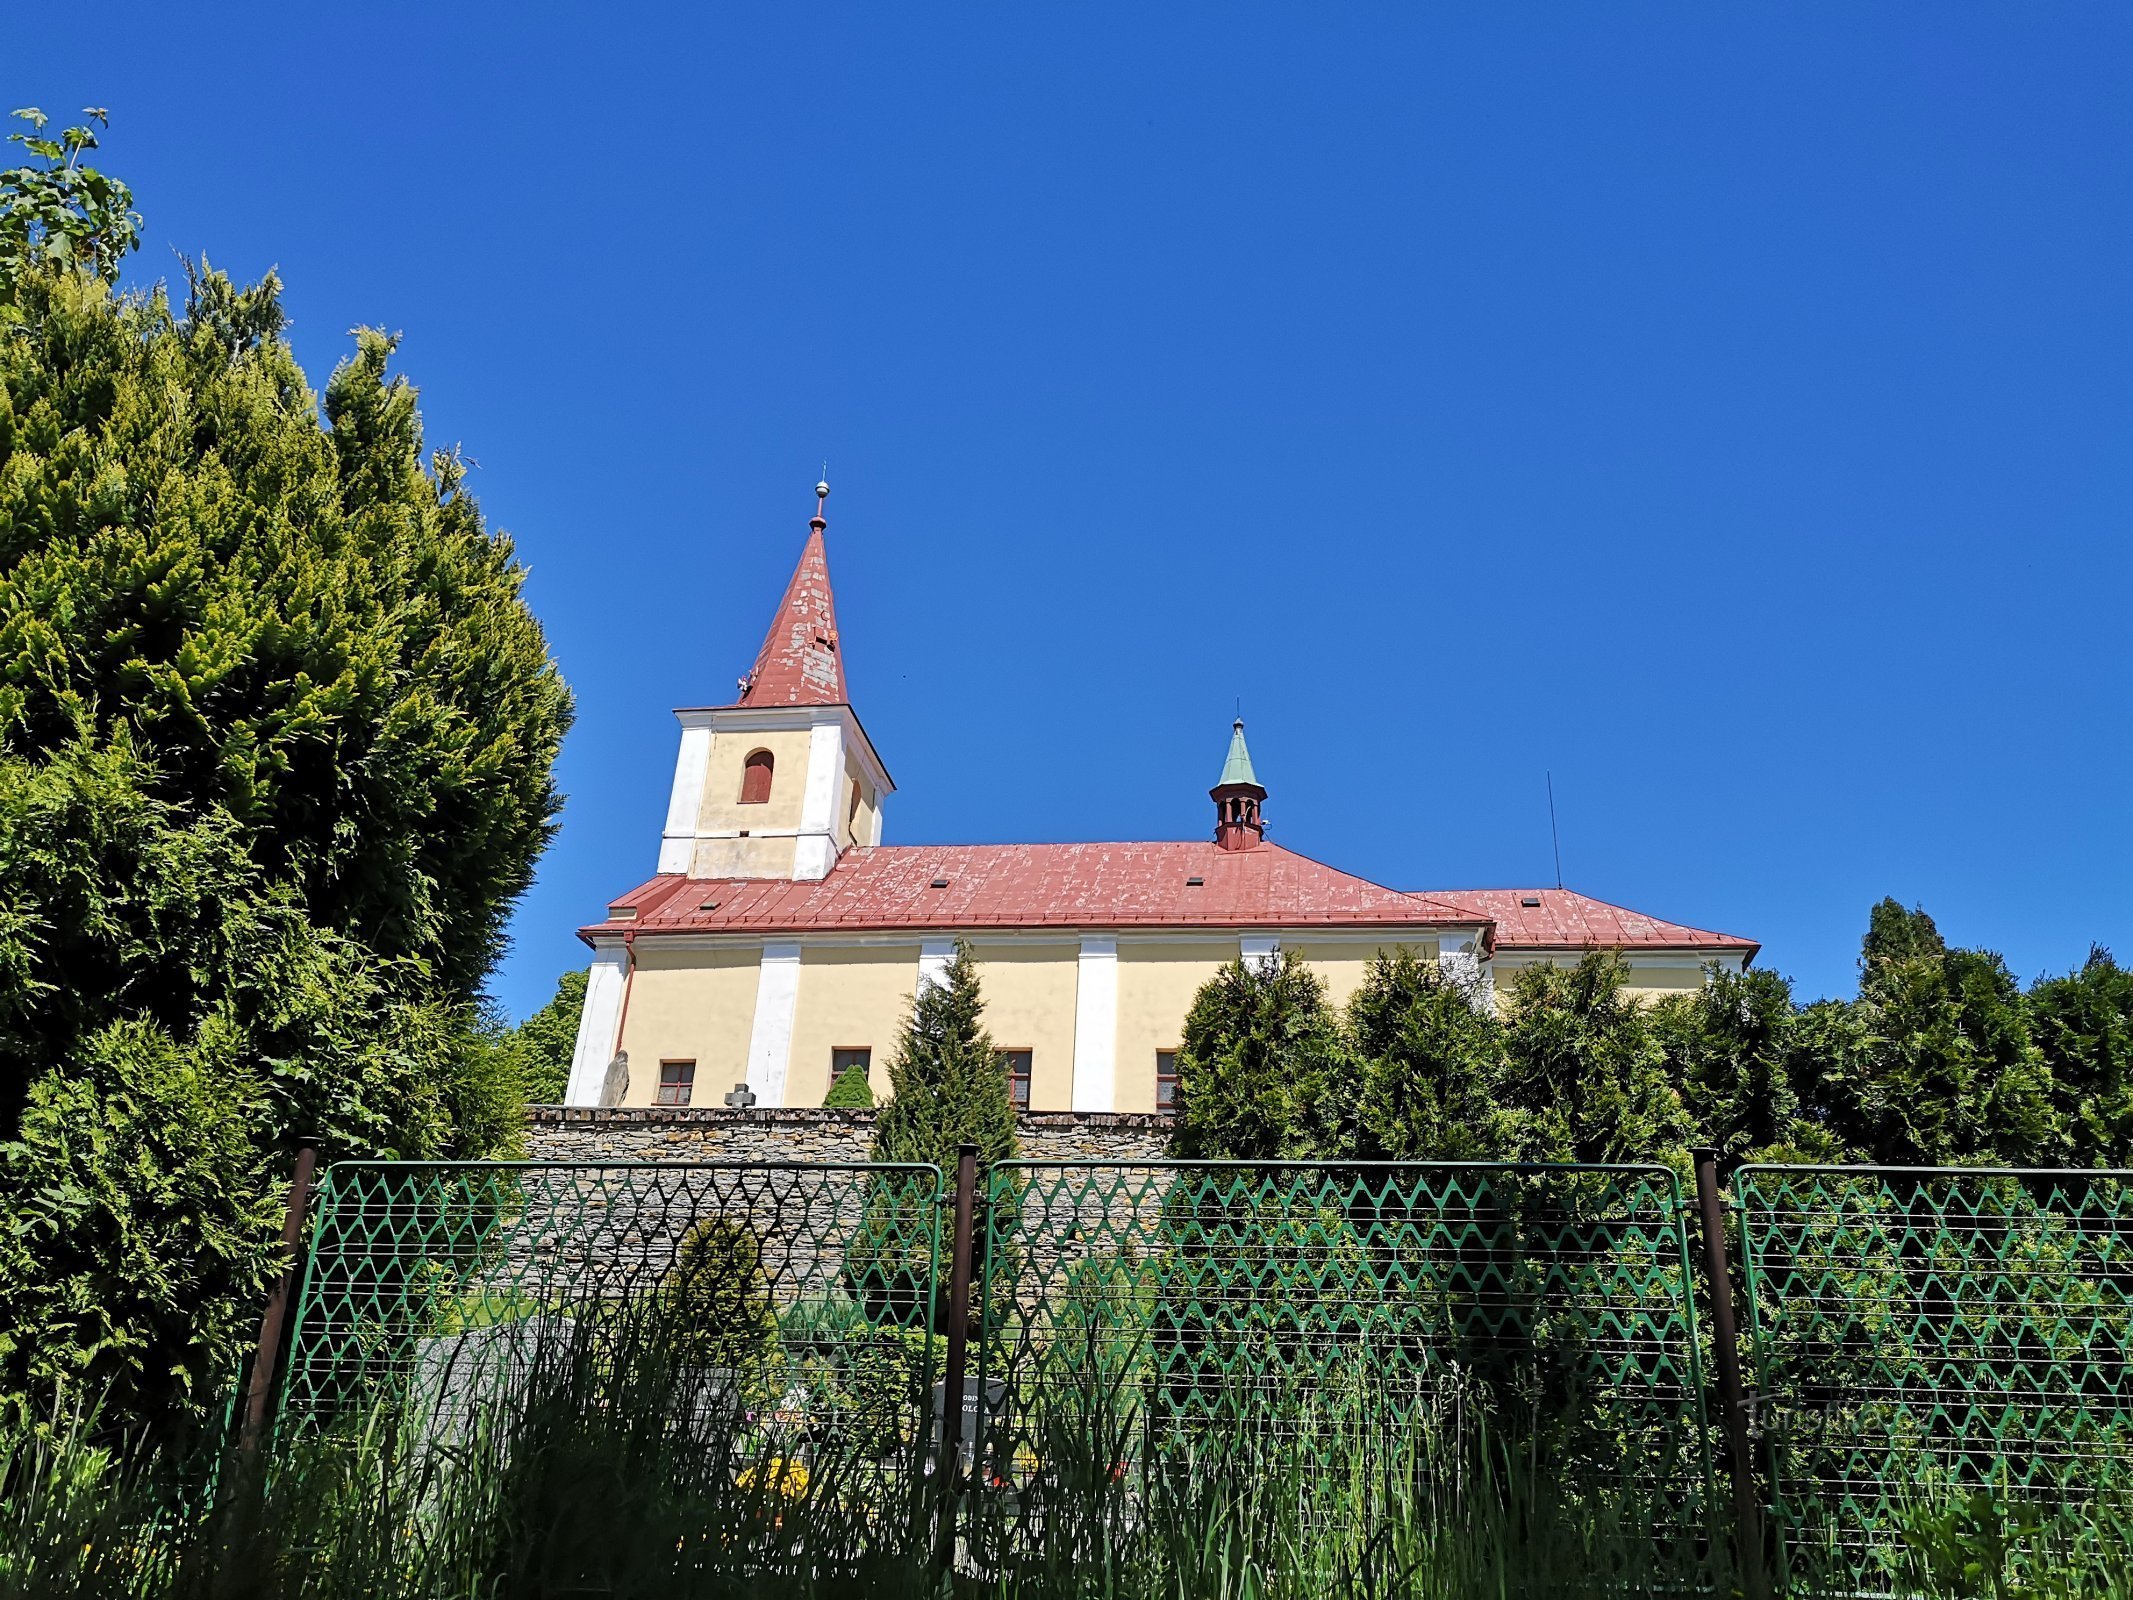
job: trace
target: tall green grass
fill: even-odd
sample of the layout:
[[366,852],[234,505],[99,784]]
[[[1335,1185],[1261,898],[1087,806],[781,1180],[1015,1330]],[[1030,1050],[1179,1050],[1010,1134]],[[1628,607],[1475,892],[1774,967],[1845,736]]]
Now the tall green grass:
[[[100,1438],[89,1418],[0,1439],[0,1596],[157,1600],[451,1600],[550,1597],[1026,1597],[1030,1600],[1401,1600],[1738,1592],[1721,1539],[1595,1465],[1571,1471],[1473,1411],[1394,1428],[1365,1391],[1159,1429],[1121,1392],[1038,1396],[1036,1464],[963,1502],[944,1541],[944,1475],[929,1472],[924,1440],[825,1431],[796,1422],[744,1374],[702,1370],[650,1328],[612,1317],[547,1329],[503,1383],[460,1405],[413,1385],[329,1422],[287,1427],[256,1463],[211,1440],[189,1448]],[[1908,1516],[1910,1564],[1889,1581],[1919,1595],[2118,1600],[2133,1520],[1999,1519],[1975,1497],[1923,1495]]]

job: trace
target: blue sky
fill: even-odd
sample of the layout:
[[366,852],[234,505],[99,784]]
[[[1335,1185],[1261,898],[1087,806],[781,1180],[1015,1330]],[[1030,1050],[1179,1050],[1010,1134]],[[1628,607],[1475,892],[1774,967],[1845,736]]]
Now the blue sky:
[[1568,884],[1668,917],[1754,936],[1805,995],[1848,992],[1868,905],[1885,893],[1927,906],[1953,939],[2000,948],[2023,977],[2076,965],[2093,939],[2133,957],[2128,512],[2133,505],[2133,13],[2119,5],[969,6],[100,8],[96,28],[13,30],[0,78],[9,105],[112,108],[106,165],[133,183],[148,226],[137,277],[177,276],[173,249],[284,277],[300,355],[321,382],[358,322],[398,329],[433,440],[463,442],[491,521],[514,534],[580,715],[561,767],[570,803],[494,987],[522,1015],[582,953],[570,930],[651,870],[676,741],[670,707],[726,698],[797,555],[820,462],[831,463],[831,557],[855,702],[900,785],[886,819],[894,842],[1197,836],[1239,698],[1282,843],[1399,888],[1551,882],[1545,774],[1553,771]]

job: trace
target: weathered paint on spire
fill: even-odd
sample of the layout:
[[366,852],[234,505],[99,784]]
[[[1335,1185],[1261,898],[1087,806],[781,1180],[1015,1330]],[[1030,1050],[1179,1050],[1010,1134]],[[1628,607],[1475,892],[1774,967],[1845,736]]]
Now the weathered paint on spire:
[[848,700],[826,557],[824,503],[829,489],[825,481],[816,485],[817,507],[802,554],[736,703],[747,706],[842,704]]

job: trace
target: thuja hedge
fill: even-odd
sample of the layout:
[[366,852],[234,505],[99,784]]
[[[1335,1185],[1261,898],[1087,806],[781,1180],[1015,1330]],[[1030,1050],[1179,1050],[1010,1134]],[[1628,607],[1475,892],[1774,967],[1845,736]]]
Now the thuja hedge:
[[478,993],[558,811],[551,767],[570,716],[570,700],[528,607],[510,542],[487,529],[455,454],[425,454],[413,389],[387,372],[393,341],[368,331],[317,396],[286,343],[277,281],[242,287],[201,265],[183,296],[120,293],[101,275],[61,263],[21,270],[0,323],[0,1215],[0,1394],[37,1413],[70,1392],[119,1418],[199,1416],[232,1373],[259,1304],[295,1139],[318,1136],[330,1156],[476,1156],[508,1147],[520,1122],[516,1056],[481,1019]]
[[1631,994],[1624,962],[1606,951],[1519,972],[1499,1008],[1477,1007],[1430,963],[1404,951],[1378,956],[1345,1010],[1331,1005],[1321,980],[1293,955],[1262,966],[1233,963],[1202,988],[1184,1025],[1176,1153],[1192,1157],[1680,1163],[1690,1146],[1714,1144],[1728,1164],[1758,1158],[1920,1165],[2108,1166],[2133,1164],[2133,975],[2098,948],[2078,971],[2022,987],[1996,953],[1949,948],[1926,913],[1886,901],[1874,909],[1862,952],[1858,998],[1798,1005],[1785,978],[1771,971],[1711,972],[1700,990],[1645,1003]]

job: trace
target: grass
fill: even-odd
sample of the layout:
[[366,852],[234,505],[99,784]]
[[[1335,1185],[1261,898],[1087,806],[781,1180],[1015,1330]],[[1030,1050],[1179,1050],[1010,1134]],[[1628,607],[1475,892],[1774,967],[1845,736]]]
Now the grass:
[[[1682,1531],[1681,1507],[1593,1474],[1549,1470],[1530,1442],[1492,1435],[1486,1421],[1390,1428],[1391,1409],[1362,1400],[1286,1409],[1280,1432],[1206,1423],[1157,1437],[1116,1392],[1068,1396],[1034,1418],[1037,1460],[1012,1493],[989,1492],[963,1508],[952,1569],[939,1559],[940,1476],[928,1473],[923,1444],[806,1437],[730,1374],[699,1369],[629,1322],[586,1320],[545,1335],[507,1385],[453,1410],[409,1394],[284,1434],[260,1462],[246,1464],[213,1440],[186,1448],[99,1437],[90,1418],[0,1439],[0,1596],[145,1600],[531,1600],[535,1597],[980,1597],[1008,1600],[1419,1600],[1737,1592],[1718,1543]],[[1905,1511],[1906,1592],[2012,1600],[2119,1600],[2133,1523],[2001,1512],[1989,1496],[1926,1494]]]

